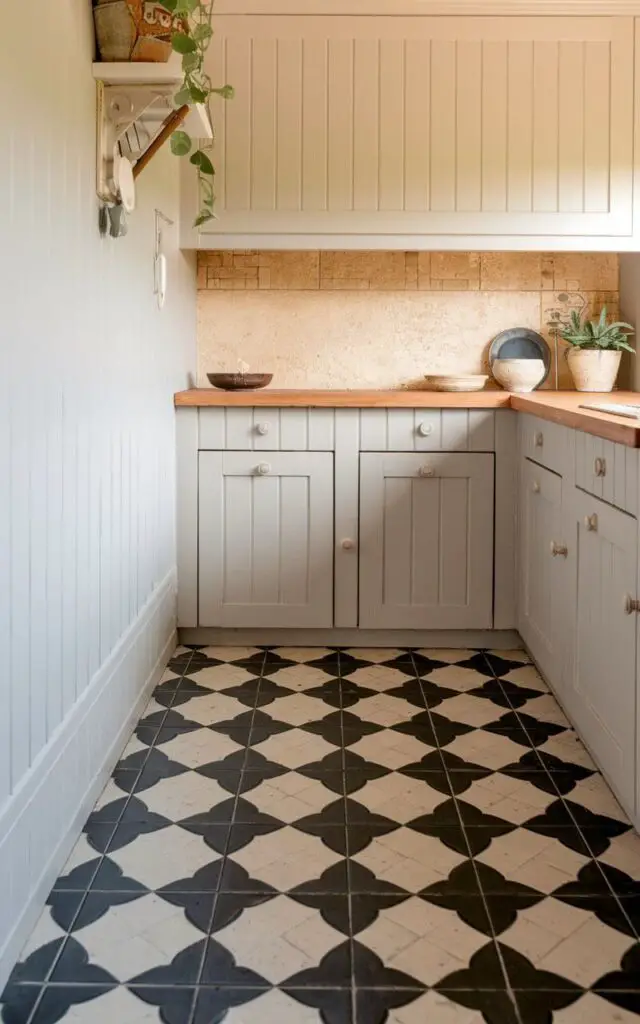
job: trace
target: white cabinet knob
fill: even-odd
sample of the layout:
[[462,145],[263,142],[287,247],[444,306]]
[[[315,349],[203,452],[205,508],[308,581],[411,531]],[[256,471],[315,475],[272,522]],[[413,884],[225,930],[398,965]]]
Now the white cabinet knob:
[[266,463],[260,463],[256,468],[256,473],[263,476],[269,474],[271,470],[270,464]]
[[344,538],[341,543],[342,548],[347,551],[355,549],[355,541],[350,538]]
[[270,426],[268,422],[261,422],[256,425],[256,431],[258,435],[264,436],[269,433]]
[[421,477],[430,478],[435,476],[435,471],[433,467],[426,465],[419,468],[419,474]]
[[599,477],[606,477],[606,459],[599,457],[595,459],[595,475]]
[[536,432],[534,435],[534,447],[543,447],[544,439],[542,432]]
[[541,487],[540,488],[540,484],[537,480],[532,482],[532,491],[537,494],[540,493]]
[[551,542],[550,547],[551,552],[554,557],[560,556],[566,558],[568,555],[568,550],[567,546],[559,544],[556,542]]
[[427,437],[431,435],[433,430],[432,424],[427,423],[423,422],[418,425],[417,430],[418,435],[422,437]]
[[598,528],[598,517],[595,513],[591,515],[584,517],[584,525],[587,530],[593,532],[597,532]]

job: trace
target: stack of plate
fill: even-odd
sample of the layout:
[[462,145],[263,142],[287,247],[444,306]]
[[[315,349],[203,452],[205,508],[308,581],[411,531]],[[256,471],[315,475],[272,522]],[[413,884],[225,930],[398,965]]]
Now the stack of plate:
[[425,375],[426,389],[428,390],[446,392],[461,392],[478,391],[483,389],[488,379],[488,375]]

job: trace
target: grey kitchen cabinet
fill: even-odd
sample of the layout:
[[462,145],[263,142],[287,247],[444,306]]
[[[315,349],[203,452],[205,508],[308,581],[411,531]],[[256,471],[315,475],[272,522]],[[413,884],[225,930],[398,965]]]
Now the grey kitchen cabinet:
[[557,474],[534,463],[527,458],[522,460],[520,478],[519,521],[519,631],[535,660],[562,700],[566,701],[570,670],[571,649],[569,610],[572,591],[571,582],[575,575],[575,552],[567,540],[563,511],[563,479]]
[[633,814],[635,805],[636,767],[636,653],[638,618],[636,613],[637,581],[638,524],[634,518],[576,489],[573,496],[573,542],[576,547],[575,628],[573,632],[575,651],[570,708],[576,726],[629,813]]
[[360,455],[360,597],[359,626],[365,628],[410,629],[477,629],[493,627],[494,458],[492,454],[431,453],[427,454],[377,452]]
[[199,616],[201,625],[235,627],[330,627],[333,623],[333,547],[334,543],[333,454],[329,452],[231,451],[199,451]]

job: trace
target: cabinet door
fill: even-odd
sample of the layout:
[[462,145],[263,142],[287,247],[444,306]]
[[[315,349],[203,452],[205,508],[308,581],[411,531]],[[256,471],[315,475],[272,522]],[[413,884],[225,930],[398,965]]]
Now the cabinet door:
[[637,520],[576,490],[574,494],[575,508],[574,524],[577,543],[577,570],[575,652],[572,710],[576,723],[589,747],[629,812],[633,814],[635,793],[636,689],[636,641],[637,615],[628,613],[626,598],[636,596]]
[[255,453],[201,451],[199,455],[199,624],[205,626],[250,627],[330,627],[333,621],[333,457],[330,453],[266,452]]
[[[234,102],[214,101],[217,219],[205,225],[195,243],[205,248],[231,247],[239,235],[259,248],[269,247],[268,236],[290,236],[290,247],[327,246],[327,233],[341,238],[334,248],[358,247],[357,236],[527,236],[531,239],[587,235],[620,236],[632,234],[634,33],[632,17],[472,17],[285,15],[217,16],[216,32],[207,56],[210,77],[234,84]],[[195,169],[186,163],[187,187],[186,220],[197,210]]]
[[571,595],[571,581],[575,575],[575,550],[571,551],[564,529],[562,510],[562,496],[563,482],[561,477],[524,459],[521,466],[519,532],[520,536],[519,579],[519,629],[535,660],[562,700],[566,697],[570,626],[568,605]]
[[494,456],[489,454],[399,454],[367,453],[361,455],[360,526],[360,627],[368,628],[427,629],[491,628],[493,615],[493,534]]

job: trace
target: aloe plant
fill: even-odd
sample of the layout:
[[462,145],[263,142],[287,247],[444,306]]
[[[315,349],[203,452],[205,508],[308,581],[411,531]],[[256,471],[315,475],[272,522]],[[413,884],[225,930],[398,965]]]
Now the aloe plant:
[[570,318],[570,325],[561,333],[561,337],[575,348],[581,349],[624,350],[635,354],[633,347],[629,344],[627,339],[636,332],[630,324],[622,322],[608,323],[607,307],[604,306],[597,320],[582,319],[580,315],[576,310],[572,310]]
[[[185,104],[198,103],[205,105],[210,117],[209,102],[212,95],[216,94],[225,99],[233,98],[233,89],[229,84],[215,88],[204,67],[206,52],[213,36],[212,18],[213,12],[213,0],[162,0],[162,6],[173,16],[172,49],[182,56],[183,80],[173,99],[178,107]],[[215,169],[209,156],[202,146],[196,146],[188,133],[183,130],[176,130],[171,137],[171,151],[178,156],[189,156],[190,162],[197,168],[201,200],[201,207],[194,225],[198,227],[214,217],[215,193],[214,189]]]

